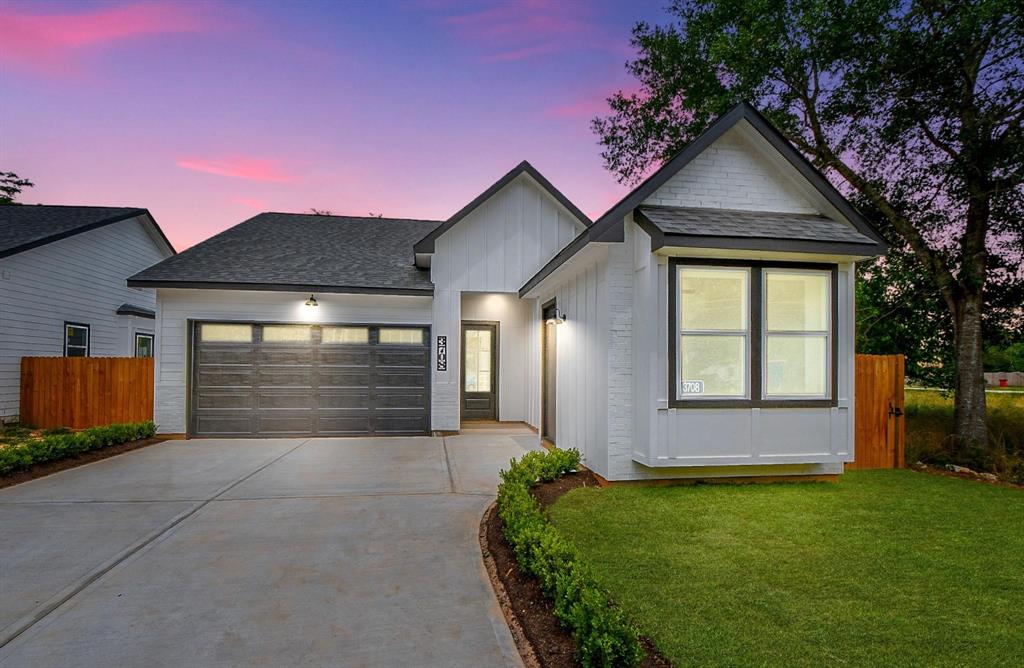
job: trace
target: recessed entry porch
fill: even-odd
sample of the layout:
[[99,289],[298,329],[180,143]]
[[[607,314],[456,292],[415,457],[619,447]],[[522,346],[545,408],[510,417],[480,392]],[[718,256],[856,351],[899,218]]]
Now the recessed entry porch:
[[478,429],[486,425],[519,423],[534,426],[538,424],[536,404],[538,397],[539,332],[535,332],[532,324],[537,322],[535,300],[525,300],[512,293],[467,293],[461,294],[458,360],[459,412],[461,429]]

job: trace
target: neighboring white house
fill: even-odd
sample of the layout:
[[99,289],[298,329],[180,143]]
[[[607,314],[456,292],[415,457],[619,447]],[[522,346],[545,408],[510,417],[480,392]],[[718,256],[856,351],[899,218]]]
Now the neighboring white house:
[[12,420],[19,414],[20,360],[26,356],[152,356],[154,340],[155,295],[152,290],[127,287],[127,277],[174,254],[174,250],[146,209],[130,208],[32,205],[0,206],[0,420]]
[[590,220],[527,162],[519,165],[445,222],[264,213],[132,277],[128,285],[157,289],[156,419],[160,432],[201,436],[385,435],[458,431],[465,420],[523,421],[558,446],[579,448],[588,467],[606,479],[834,474],[853,458],[854,262],[885,252],[885,242],[818,172],[752,107],[741,103],[595,222]]

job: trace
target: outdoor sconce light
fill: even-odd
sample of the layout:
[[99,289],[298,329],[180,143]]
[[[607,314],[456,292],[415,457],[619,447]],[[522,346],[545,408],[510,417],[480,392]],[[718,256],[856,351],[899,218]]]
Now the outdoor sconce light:
[[559,325],[564,323],[566,319],[565,314],[555,307],[553,314],[546,320],[546,324],[551,325]]
[[311,294],[309,298],[305,303],[306,306],[315,307],[319,305],[314,295]]

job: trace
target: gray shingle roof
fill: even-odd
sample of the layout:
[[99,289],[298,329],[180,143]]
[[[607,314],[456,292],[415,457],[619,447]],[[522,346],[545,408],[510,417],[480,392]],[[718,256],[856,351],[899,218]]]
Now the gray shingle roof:
[[852,226],[820,215],[686,207],[643,206],[638,209],[643,216],[667,235],[759,238],[785,240],[801,240],[874,245],[875,241],[862,234]]
[[109,224],[147,213],[146,209],[130,207],[102,207],[46,205],[9,205],[0,207],[0,257],[11,255]]
[[280,289],[331,292],[381,292],[430,293],[433,288],[428,271],[415,268],[412,246],[442,221],[274,213],[262,213],[208,239],[131,277],[128,284],[135,287],[185,287],[247,289]]

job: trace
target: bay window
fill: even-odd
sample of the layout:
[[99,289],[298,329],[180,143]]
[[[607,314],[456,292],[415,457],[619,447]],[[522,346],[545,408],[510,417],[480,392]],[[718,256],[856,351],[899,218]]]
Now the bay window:
[[676,407],[835,406],[835,323],[837,283],[837,268],[833,265],[796,264],[673,259],[670,264],[670,405]]

